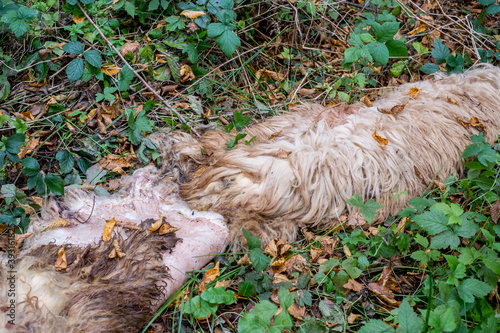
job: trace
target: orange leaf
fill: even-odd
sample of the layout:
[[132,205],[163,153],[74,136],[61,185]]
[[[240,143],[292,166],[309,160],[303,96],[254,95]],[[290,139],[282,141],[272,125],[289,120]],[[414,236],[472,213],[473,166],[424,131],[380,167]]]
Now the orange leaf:
[[105,227],[104,228],[103,235],[102,237],[103,241],[107,241],[111,240],[111,235],[115,225],[117,222],[114,217],[111,219],[106,221]]
[[67,260],[65,251],[64,247],[61,247],[58,251],[58,257],[55,263],[55,266],[56,270],[63,270],[67,268]]
[[379,144],[382,148],[384,147],[388,144],[388,140],[387,139],[382,137],[378,135],[376,129],[372,135],[372,136]]
[[412,87],[409,92],[408,95],[410,98],[415,99],[417,98],[420,92],[420,89],[416,88],[417,87]]
[[115,65],[106,65],[101,67],[100,71],[105,74],[108,75],[112,76],[118,74],[121,70],[121,68],[119,66]]

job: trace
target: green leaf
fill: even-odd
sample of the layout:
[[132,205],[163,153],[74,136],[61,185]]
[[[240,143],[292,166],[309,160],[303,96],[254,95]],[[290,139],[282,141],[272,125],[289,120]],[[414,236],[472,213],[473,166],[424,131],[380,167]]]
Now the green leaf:
[[400,326],[397,330],[398,333],[417,333],[422,331],[423,325],[423,321],[413,310],[413,309],[405,299],[401,304],[397,311],[398,317],[398,321]]
[[184,21],[182,20],[178,17],[174,15],[167,17],[166,20],[170,24],[167,24],[167,30],[171,31],[175,31],[183,29],[185,25]]
[[394,333],[395,331],[391,326],[387,324],[380,320],[374,320],[372,319],[367,322],[358,332],[359,333]]
[[102,65],[102,61],[100,53],[96,50],[87,50],[83,55],[86,61],[91,65],[97,68],[100,68]]
[[489,6],[486,10],[485,13],[489,15],[492,15],[500,13],[500,5],[491,5],[493,6]]
[[23,167],[22,171],[26,176],[31,177],[38,175],[40,168],[40,166],[37,160],[31,157],[25,157],[21,162],[21,163]]
[[29,8],[24,6],[20,6],[17,11],[18,15],[19,18],[25,21],[30,21],[36,18],[38,11],[32,8]]
[[233,32],[229,30],[225,30],[220,36],[216,38],[216,42],[227,57],[230,57],[235,51],[237,47],[241,46],[241,43],[239,37]]
[[224,25],[221,23],[211,23],[208,25],[207,32],[208,37],[216,37],[220,35],[225,32],[225,25]]
[[239,286],[238,291],[238,295],[242,296],[243,297],[247,297],[247,298],[255,296],[257,294],[255,286],[252,282],[248,281],[243,281],[243,283]]
[[381,25],[380,24],[376,24],[372,25],[372,27],[374,31],[376,39],[379,43],[383,43],[388,41],[392,39],[398,31],[399,29],[400,23],[398,22],[386,22]]
[[122,69],[119,74],[118,85],[118,89],[121,91],[125,91],[129,89],[130,84],[135,77],[135,76],[134,72],[130,69],[128,65],[125,65]]
[[429,324],[435,328],[437,332],[448,332],[453,331],[458,327],[458,323],[454,314],[453,308],[446,306],[448,305],[443,305],[437,307],[433,312],[432,310],[429,319]]
[[[17,155],[20,151],[20,146],[24,145],[25,139],[26,141],[26,137],[24,134],[20,133],[16,133],[11,136],[6,140],[5,145],[6,151],[13,155]],[[13,161],[16,162],[18,161]]]
[[346,49],[344,52],[344,58],[343,62],[349,64],[349,63],[353,63],[359,60],[361,56],[360,55],[360,51],[359,49],[355,47],[353,47]]
[[439,71],[440,69],[441,68],[437,65],[432,63],[428,63],[420,67],[420,70],[425,73],[428,74],[432,74]]
[[292,328],[293,324],[292,318],[291,318],[290,314],[286,311],[281,311],[274,319],[272,328],[273,332],[277,332],[281,333],[282,331],[283,333],[286,328],[288,330]]
[[185,303],[183,309],[185,313],[190,314],[197,318],[207,318],[210,314],[214,314],[217,309],[217,305],[212,305],[203,299],[198,295],[192,298]]
[[67,149],[59,151],[56,155],[56,159],[58,160],[60,169],[63,174],[65,174],[69,172],[73,169],[74,165],[74,157]]
[[260,248],[254,248],[249,251],[249,258],[252,264],[256,271],[261,271],[265,270],[267,266],[271,263],[271,261]]
[[470,279],[463,280],[461,284],[457,288],[458,293],[460,298],[466,303],[470,303],[474,302],[474,297],[483,297],[493,290],[493,287],[484,282],[481,281],[474,278],[468,278]]
[[198,60],[198,51],[195,46],[191,44],[187,44],[182,51],[182,53],[187,53],[189,61],[193,63],[196,63]]
[[449,229],[447,225],[448,219],[442,211],[437,209],[432,208],[431,210],[423,213],[414,217],[414,221],[430,235],[434,235],[448,230]]
[[224,288],[222,287],[217,287],[215,288],[210,288],[206,290],[201,294],[201,298],[206,301],[210,303],[219,304],[224,304],[228,305],[232,304],[237,301],[236,297],[234,296],[234,292],[229,290],[224,290]]
[[70,54],[73,54],[78,55],[83,53],[84,49],[83,44],[77,41],[74,41],[67,43],[62,46],[62,49],[66,52]]
[[422,266],[424,264],[427,264],[429,261],[429,257],[426,252],[421,250],[418,250],[411,253],[410,257],[415,260],[421,262]]
[[135,120],[135,124],[136,128],[144,132],[152,132],[152,122],[147,116],[144,110],[143,110],[136,116]]
[[84,72],[84,64],[82,59],[80,58],[76,58],[70,62],[66,69],[66,73],[68,78],[70,82],[73,82],[81,78]]
[[368,48],[370,52],[370,53],[375,61],[385,66],[388,62],[389,58],[389,51],[385,44],[378,42],[375,42],[368,44]]
[[149,2],[148,9],[150,11],[154,11],[158,9],[159,7],[159,0],[152,0]]
[[352,206],[359,207],[363,207],[364,203],[362,198],[357,194],[354,194],[352,198],[347,200],[347,203],[351,204]]
[[261,242],[257,236],[255,236],[251,235],[249,231],[243,228],[242,230],[244,235],[246,239],[249,250],[251,250],[255,248],[260,248],[261,246]]
[[60,195],[64,195],[64,183],[62,179],[59,175],[51,174],[49,174],[45,176],[45,183],[49,191],[55,194]]
[[439,39],[435,38],[433,47],[432,51],[432,55],[435,60],[439,63],[444,63],[446,62],[446,58],[450,55],[450,52],[447,46],[442,43]]
[[481,5],[486,6],[494,4],[497,1],[495,0],[478,0],[478,1]]
[[377,214],[376,210],[384,208],[384,206],[378,203],[373,199],[369,199],[363,206],[360,210],[360,214],[366,219],[368,223],[371,223],[376,216]]
[[[360,40],[364,43],[370,43],[375,41],[375,40],[371,34],[367,33],[361,33],[359,36]],[[356,46],[357,45],[355,45],[351,42],[352,45]],[[359,45],[357,46],[362,46],[363,45]]]
[[270,327],[270,321],[271,319],[277,311],[278,307],[272,303],[266,300],[265,300],[255,305],[255,307],[248,313],[241,316],[238,325],[238,333],[265,333]]
[[135,15],[135,5],[134,1],[127,1],[124,6],[125,10],[129,16],[130,15],[133,19]]
[[460,244],[460,240],[458,236],[450,230],[448,230],[438,234],[433,237],[430,246],[431,249],[442,249],[450,247],[452,249],[456,249]]
[[385,44],[389,51],[389,53],[390,57],[407,58],[408,56],[408,50],[404,42],[400,40],[390,40],[385,43]]

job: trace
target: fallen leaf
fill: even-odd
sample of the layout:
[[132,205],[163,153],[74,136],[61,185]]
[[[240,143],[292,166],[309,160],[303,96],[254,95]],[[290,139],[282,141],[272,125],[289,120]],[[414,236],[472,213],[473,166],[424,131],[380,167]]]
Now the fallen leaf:
[[363,103],[368,107],[371,107],[373,105],[371,100],[366,95],[364,96],[359,100]]
[[424,23],[420,23],[420,25],[416,28],[407,33],[409,34],[407,35],[413,35],[418,34],[425,31],[427,29],[427,25]]
[[372,136],[379,144],[383,149],[388,143],[388,141],[387,139],[382,137],[378,135],[376,129],[372,135]]
[[297,91],[297,94],[300,96],[308,96],[312,95],[316,93],[316,89],[310,89],[302,88]]
[[281,148],[277,151],[276,156],[280,159],[287,159],[288,157],[291,153],[291,152],[286,151]]
[[417,98],[420,92],[420,89],[415,87],[411,87],[409,92],[408,95],[410,98],[415,99]]
[[67,268],[67,260],[65,251],[64,247],[61,247],[58,251],[58,257],[54,265],[56,270],[63,270]]
[[393,307],[396,307],[401,303],[394,299],[394,296],[392,292],[391,292],[385,287],[379,284],[374,282],[370,282],[367,286],[369,290],[375,294],[387,304]]
[[362,315],[353,313],[354,312],[351,312],[347,319],[348,323],[352,325],[353,324],[359,319],[362,318]]
[[251,262],[249,258],[248,254],[245,254],[243,257],[238,260],[237,265],[250,265],[251,263]]
[[123,168],[127,168],[132,166],[127,159],[129,158],[123,157],[119,157],[112,154],[108,154],[105,158],[103,158],[99,161],[99,165],[104,169],[109,170],[113,172],[117,172],[121,174],[122,175],[126,175],[126,173],[123,169]]
[[22,147],[20,152],[18,155],[19,159],[23,159],[26,155],[31,153],[38,147],[40,142],[39,139],[35,138],[31,138],[28,142],[25,147]]
[[159,235],[163,235],[176,232],[177,231],[181,229],[177,227],[174,227],[168,223],[163,223],[165,224],[162,224],[159,230]]
[[108,257],[111,259],[118,257],[119,259],[127,255],[123,252],[122,253],[122,249],[117,239],[115,238],[113,241],[113,245],[114,247]]
[[82,16],[75,15],[73,18],[73,20],[75,23],[76,24],[83,23],[85,20],[86,19],[85,16],[82,15]]
[[316,261],[324,252],[321,248],[317,248],[311,245],[310,248],[310,259],[312,263],[316,262]]
[[348,282],[343,285],[344,288],[355,292],[359,292],[365,288],[362,284],[352,279],[349,279]]
[[260,69],[255,73],[256,79],[256,83],[258,83],[259,79],[262,77],[267,80],[267,79],[271,79],[275,81],[283,81],[285,78],[283,74],[279,73],[266,69]]
[[188,10],[184,10],[179,14],[185,16],[191,19],[195,19],[204,15],[205,15],[205,12],[201,11],[194,11]]
[[148,230],[149,232],[153,232],[159,229],[163,223],[163,219],[160,215],[160,218],[154,222]]
[[273,133],[269,136],[268,140],[272,140],[276,137],[280,135],[282,133],[283,129],[279,129],[279,130]]
[[121,71],[121,67],[120,67],[116,65],[106,65],[101,67],[100,71],[105,74],[111,76],[113,76],[117,74]]
[[104,242],[111,240],[111,235],[115,225],[117,222],[114,217],[111,219],[106,221],[106,223],[104,229],[102,238]]
[[500,216],[500,201],[496,201],[491,207],[490,210],[491,218],[494,223],[497,224]]
[[195,76],[190,66],[186,64],[185,64],[181,66],[180,71],[181,76],[179,80],[181,83],[185,83],[193,80],[194,78],[195,80]]
[[452,104],[459,105],[460,105],[459,102],[454,99],[450,97],[447,97],[447,101]]
[[466,122],[458,120],[461,125],[466,128],[469,127],[473,127],[484,133],[486,133],[486,127],[484,123],[480,121],[479,121],[477,117],[473,117],[467,122]]
[[58,217],[50,222],[42,231],[43,232],[47,230],[58,228],[62,228],[67,226],[71,224],[71,223],[64,219],[60,217]]
[[124,56],[128,53],[135,53],[135,51],[137,51],[140,46],[140,44],[139,43],[134,41],[135,42],[128,42],[124,44],[120,50],[120,54]]

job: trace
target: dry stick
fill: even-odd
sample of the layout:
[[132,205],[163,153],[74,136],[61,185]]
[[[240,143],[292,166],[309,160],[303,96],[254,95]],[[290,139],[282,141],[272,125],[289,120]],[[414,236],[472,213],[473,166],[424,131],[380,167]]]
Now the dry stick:
[[77,3],[78,7],[83,13],[86,18],[94,27],[99,33],[103,39],[113,50],[122,61],[131,69],[134,74],[141,82],[144,85],[167,107],[179,118],[181,122],[185,123],[190,129],[197,137],[201,137],[199,133],[193,127],[189,125],[181,114],[180,114],[161,96],[135,71],[131,65],[129,65],[125,58],[121,54],[102,32],[99,28],[94,22],[78,1]]

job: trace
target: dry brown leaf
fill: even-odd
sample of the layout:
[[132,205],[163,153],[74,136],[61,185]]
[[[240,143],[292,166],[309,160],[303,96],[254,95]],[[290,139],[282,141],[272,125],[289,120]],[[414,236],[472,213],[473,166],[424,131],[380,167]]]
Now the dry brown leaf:
[[388,140],[387,139],[382,137],[378,135],[376,129],[372,135],[372,136],[379,144],[383,149],[388,144]]
[[35,138],[31,138],[28,142],[25,147],[22,147],[20,152],[19,155],[18,153],[19,159],[23,159],[26,155],[31,153],[38,147],[40,143],[39,139]]
[[461,125],[466,128],[470,126],[475,128],[484,133],[486,133],[486,127],[484,123],[480,121],[479,121],[477,117],[473,117],[468,121],[470,122],[466,122],[458,120]]
[[316,93],[316,89],[310,89],[302,88],[297,91],[297,94],[300,96],[308,96],[312,95]]
[[284,240],[276,238],[269,242],[265,249],[265,252],[274,257],[282,256],[287,252],[290,250],[293,250],[293,247]]
[[206,288],[206,284],[207,284],[213,281],[219,276],[220,272],[220,262],[217,262],[214,268],[207,270],[198,288],[200,292],[202,292],[207,289]]
[[288,157],[291,153],[291,152],[286,151],[281,148],[277,151],[276,156],[280,159],[287,159]]
[[[420,92],[420,89],[415,87],[411,87],[409,92],[408,95],[410,98],[415,99],[417,98]],[[403,107],[404,109],[404,106]]]
[[251,263],[251,262],[249,258],[248,253],[243,256],[243,257],[238,260],[237,265],[250,265]]
[[111,240],[111,238],[112,232],[117,222],[114,217],[111,219],[106,221],[106,223],[104,229],[102,238],[104,242]]
[[279,129],[277,132],[275,132],[269,136],[268,140],[272,140],[276,137],[278,136],[282,133],[283,129]]
[[61,247],[58,251],[58,257],[54,265],[56,270],[63,270],[67,268],[67,260],[65,251],[64,247]]
[[398,222],[397,230],[402,233],[406,232],[405,231],[405,226],[408,221],[409,221],[408,217],[403,217],[405,218],[401,219],[399,223]]
[[117,74],[121,71],[121,67],[120,67],[116,65],[106,65],[101,67],[100,71],[107,75],[112,76],[116,75]]
[[204,15],[205,15],[205,12],[201,11],[194,11],[188,10],[184,10],[179,14],[185,16],[191,19],[195,19]]
[[407,35],[413,35],[418,34],[425,31],[427,29],[427,25],[424,23],[420,23],[420,25],[416,28],[407,33],[409,34]]
[[311,245],[310,248],[310,259],[312,263],[316,262],[316,261],[324,252],[321,248],[317,248]]
[[180,71],[181,76],[179,80],[181,83],[185,83],[195,79],[195,76],[190,66],[186,64],[185,64],[181,66]]
[[350,258],[348,257],[352,256],[352,254],[348,246],[346,245],[348,244],[344,244],[343,247],[343,251],[347,258]]
[[256,83],[258,83],[259,79],[262,77],[267,80],[269,78],[275,81],[283,81],[285,77],[284,76],[283,74],[279,73],[266,69],[260,69],[255,73],[256,79]]
[[164,222],[166,223],[162,224],[159,230],[159,235],[163,235],[176,232],[177,231],[181,229],[177,227],[174,227],[168,223]]
[[185,109],[189,108],[191,104],[189,103],[184,102],[180,102],[173,105],[176,108]]
[[75,15],[73,18],[73,20],[75,23],[76,24],[83,23],[85,20],[86,19],[85,16],[82,15],[82,16]]
[[126,173],[123,169],[123,168],[127,168],[133,166],[128,162],[129,157],[120,157],[110,154],[109,154],[104,158],[102,158],[99,162],[100,167],[104,169],[109,170],[113,172],[117,172],[121,174],[122,175],[126,175]]
[[392,292],[391,292],[385,287],[379,284],[374,282],[370,282],[368,285],[368,289],[375,294],[387,304],[393,307],[396,307],[401,303],[394,299],[394,296]]
[[373,105],[371,100],[366,95],[364,96],[359,100],[363,103],[368,107],[371,107]]
[[160,216],[160,218],[154,222],[148,230],[149,232],[153,232],[159,229],[163,223],[163,217]]
[[120,50],[120,54],[124,56],[128,53],[135,53],[138,49],[140,46],[141,45],[137,42],[136,41],[132,42],[128,42],[124,44]]
[[194,31],[198,30],[199,26],[193,21],[186,25],[186,27],[192,32],[196,32]]
[[491,218],[494,223],[497,224],[500,216],[500,201],[496,201],[491,207],[490,210]]
[[123,252],[121,247],[117,239],[115,238],[113,241],[113,245],[114,247],[108,257],[111,259],[118,257],[119,259],[127,255]]
[[452,104],[456,105],[460,105],[459,102],[454,99],[450,97],[447,97],[447,101]]
[[359,292],[365,288],[362,284],[352,279],[349,279],[348,282],[343,285],[344,288],[355,292]]
[[351,312],[347,319],[348,323],[352,325],[359,319],[362,318],[362,315],[353,313],[354,312]]
[[355,212],[350,214],[349,214],[346,225],[352,228],[360,228],[365,229],[364,227],[370,224],[367,221],[360,213]]
[[58,228],[62,228],[67,226],[71,224],[71,223],[64,219],[60,217],[58,217],[49,223],[42,231],[43,232],[47,230]]
[[303,320],[306,315],[306,308],[305,306],[301,306],[297,305],[295,302],[287,309],[291,316],[298,320]]
[[48,83],[47,82],[46,77],[43,81],[39,82],[27,82],[26,84],[31,87],[41,87]]

